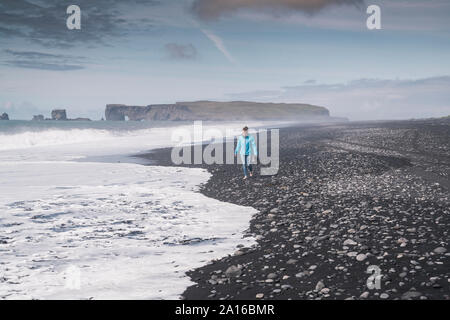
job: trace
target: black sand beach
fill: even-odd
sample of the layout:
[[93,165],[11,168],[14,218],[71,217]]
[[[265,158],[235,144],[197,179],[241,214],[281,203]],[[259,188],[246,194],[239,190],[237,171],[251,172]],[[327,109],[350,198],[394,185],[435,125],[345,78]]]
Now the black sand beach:
[[[257,247],[237,249],[236,253],[187,273],[196,284],[188,288],[182,296],[187,299],[450,299],[449,227],[450,195],[450,123],[448,119],[432,120],[315,125],[284,128],[280,130],[280,170],[276,176],[262,176],[258,174],[246,181],[242,181],[242,168],[237,165],[199,165],[212,173],[211,179],[201,187],[201,193],[218,200],[256,208],[260,212],[253,217],[247,233],[257,238]],[[382,276],[380,289],[368,289],[366,282],[369,276],[368,266],[378,266]],[[144,156],[160,165],[170,165],[170,149],[161,149]]]

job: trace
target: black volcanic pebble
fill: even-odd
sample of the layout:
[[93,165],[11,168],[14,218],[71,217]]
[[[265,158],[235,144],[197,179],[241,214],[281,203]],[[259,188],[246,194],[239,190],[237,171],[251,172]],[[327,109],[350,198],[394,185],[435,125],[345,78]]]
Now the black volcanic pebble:
[[[239,253],[211,263],[187,274],[197,283],[183,293],[185,299],[450,299],[449,278],[450,273],[449,254],[450,122],[428,120],[379,123],[354,123],[335,125],[284,128],[280,130],[280,170],[276,176],[255,176],[243,182],[241,167],[236,165],[199,165],[212,173],[210,180],[201,187],[201,192],[207,196],[223,201],[256,208],[259,212],[253,218],[247,233],[257,238],[257,246],[250,248],[239,248]],[[377,290],[367,288],[368,266],[376,265],[381,273],[381,289]],[[170,149],[163,149],[146,156],[161,165],[170,165]]]

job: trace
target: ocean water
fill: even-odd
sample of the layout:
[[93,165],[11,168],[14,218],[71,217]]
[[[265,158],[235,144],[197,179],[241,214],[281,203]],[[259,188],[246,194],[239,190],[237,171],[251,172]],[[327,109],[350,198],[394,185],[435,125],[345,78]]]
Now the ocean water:
[[[184,272],[235,251],[237,245],[253,245],[255,239],[242,237],[255,209],[221,202],[206,197],[197,192],[200,184],[208,180],[210,174],[201,169],[175,168],[141,165],[128,156],[156,148],[173,146],[171,133],[175,125],[192,131],[192,123],[154,122],[52,122],[2,121],[0,128],[0,299],[177,299],[191,282]],[[241,123],[203,123],[204,128],[232,128],[238,135]],[[253,123],[248,125],[263,127],[263,123]]]
[[193,124],[189,122],[151,121],[134,122],[122,121],[115,122],[109,121],[32,121],[12,120],[0,122],[0,150],[18,149],[30,147],[43,146],[52,146],[64,144],[103,141],[109,138],[145,135],[149,129],[159,129],[168,128],[176,126],[185,126]]

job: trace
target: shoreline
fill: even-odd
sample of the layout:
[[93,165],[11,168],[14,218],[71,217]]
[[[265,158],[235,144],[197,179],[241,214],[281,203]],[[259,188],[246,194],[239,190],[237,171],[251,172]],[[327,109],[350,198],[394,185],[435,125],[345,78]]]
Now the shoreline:
[[[13,149],[3,152],[0,161],[0,175],[5,182],[1,185],[0,200],[4,235],[0,237],[1,248],[4,253],[3,264],[7,270],[2,274],[4,284],[0,291],[0,298],[60,299],[178,299],[183,291],[192,283],[186,275],[186,271],[233,251],[236,245],[253,245],[253,239],[241,239],[240,232],[247,227],[253,208],[244,209],[208,198],[197,192],[198,186],[209,179],[210,174],[201,169],[150,167],[142,165],[145,159],[126,157],[142,150],[162,146],[171,146],[167,128],[145,131],[146,135],[127,135],[123,137],[106,139],[99,145],[94,139],[84,143],[41,146],[33,148]],[[72,270],[71,265],[79,269],[81,290],[73,291],[65,286],[66,273]],[[223,218],[233,214],[232,224]]]
[[[448,172],[450,156],[448,143],[449,123],[441,120],[413,120],[370,123],[346,123],[311,126],[294,126],[280,129],[280,171],[276,176],[262,177],[257,175],[248,181],[243,181],[240,165],[185,165],[207,169],[213,176],[199,189],[202,194],[221,201],[252,207],[259,211],[251,220],[247,234],[255,236],[258,243],[257,247],[239,249],[235,253],[187,273],[195,284],[187,288],[183,295],[184,299],[431,299],[449,299],[448,227],[449,223]],[[366,288],[368,265],[379,265],[382,274],[380,291]],[[170,149],[155,149],[142,157],[154,161],[153,165],[170,166]]]

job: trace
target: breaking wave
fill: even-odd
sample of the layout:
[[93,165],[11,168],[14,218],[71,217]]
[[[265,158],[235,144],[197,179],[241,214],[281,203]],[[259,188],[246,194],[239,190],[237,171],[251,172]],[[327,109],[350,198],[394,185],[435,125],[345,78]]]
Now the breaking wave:
[[22,149],[24,148],[44,146],[53,146],[78,143],[103,141],[118,137],[142,135],[149,133],[151,129],[132,131],[115,131],[95,129],[71,129],[67,130],[55,129],[48,129],[50,130],[34,131],[28,131],[11,134],[0,134],[0,150]]

